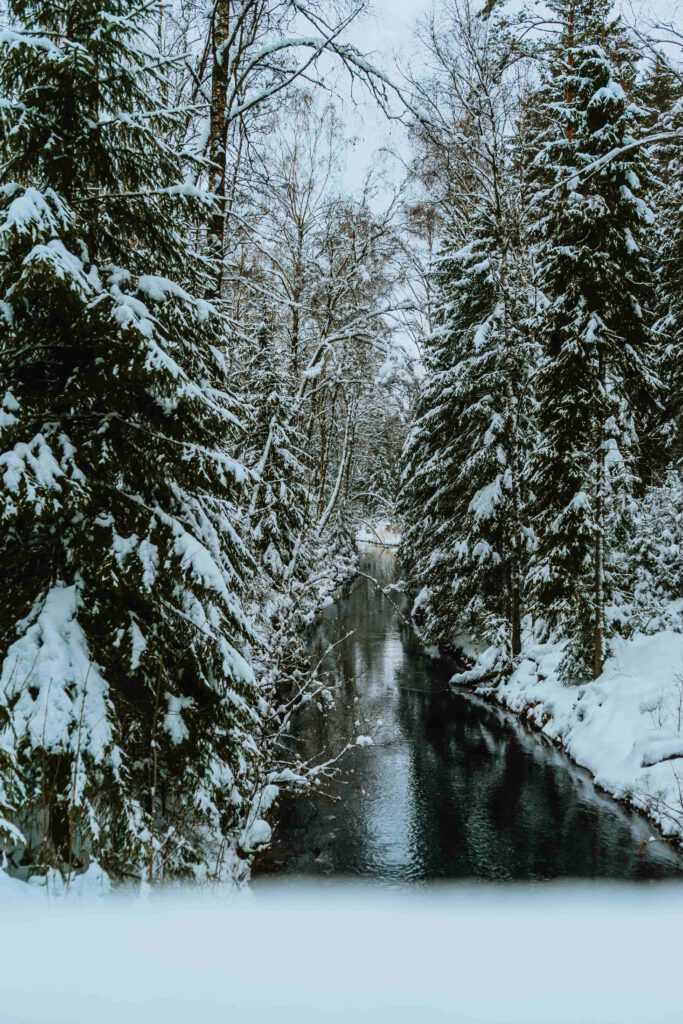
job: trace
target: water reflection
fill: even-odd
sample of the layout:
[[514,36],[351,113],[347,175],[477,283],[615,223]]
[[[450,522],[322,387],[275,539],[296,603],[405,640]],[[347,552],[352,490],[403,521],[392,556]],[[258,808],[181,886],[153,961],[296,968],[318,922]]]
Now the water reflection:
[[[309,757],[339,750],[350,735],[371,734],[375,745],[355,748],[343,760],[343,771],[319,793],[303,797],[285,795],[279,804],[274,843],[256,865],[256,874],[319,875],[361,875],[391,883],[441,878],[546,879],[561,877],[660,878],[680,874],[683,868],[675,851],[661,842],[642,847],[652,827],[595,790],[587,775],[573,766],[564,755],[527,730],[515,718],[468,694],[453,694],[446,686],[453,667],[426,655],[400,612],[402,598],[392,593],[392,604],[369,579],[360,576],[325,614],[313,642],[313,659],[320,659],[329,645],[354,631],[324,659],[324,666],[337,679],[339,699],[332,713],[311,712],[301,718],[291,741]],[[361,570],[387,587],[394,577],[394,555],[381,549],[368,548],[362,553]]]

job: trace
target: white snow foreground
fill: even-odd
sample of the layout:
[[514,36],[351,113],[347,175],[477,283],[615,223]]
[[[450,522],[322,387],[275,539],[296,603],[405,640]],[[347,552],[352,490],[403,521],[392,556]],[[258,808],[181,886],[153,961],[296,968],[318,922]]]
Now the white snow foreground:
[[[492,698],[529,720],[546,736],[563,747],[573,760],[591,772],[598,787],[646,812],[667,836],[683,841],[683,632],[664,630],[651,635],[638,633],[629,639],[612,639],[610,655],[601,678],[581,685],[565,685],[557,678],[557,668],[562,656],[562,644],[528,644],[515,673],[495,687],[485,684],[475,686],[477,692]],[[477,675],[486,676],[486,651],[477,658]],[[475,682],[465,673],[454,678],[454,683]]]
[[683,929],[683,898],[679,887],[590,887],[490,888],[445,885],[419,894],[356,887],[276,889],[268,886],[238,900],[226,900],[218,891],[206,898],[153,895],[148,903],[112,900],[93,906],[3,904],[0,908],[0,1024],[189,1024],[350,1024],[524,1024],[673,1024],[680,1021],[680,936]]

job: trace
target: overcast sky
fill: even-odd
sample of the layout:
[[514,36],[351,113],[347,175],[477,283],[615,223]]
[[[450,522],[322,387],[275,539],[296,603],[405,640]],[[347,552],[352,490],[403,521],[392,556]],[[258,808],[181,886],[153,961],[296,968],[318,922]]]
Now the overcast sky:
[[[373,13],[353,26],[349,39],[364,52],[372,54],[378,66],[398,77],[396,60],[405,65],[414,62],[416,55],[414,32],[417,20],[434,6],[438,9],[443,0],[373,0]],[[347,131],[356,140],[349,156],[344,184],[348,188],[359,188],[376,151],[389,146],[406,157],[410,154],[406,134],[400,126],[391,125],[372,103],[357,93],[352,103],[347,80],[339,83],[342,94],[346,95],[345,104]],[[673,20],[683,25],[683,0],[623,0],[624,11],[629,21],[640,21],[642,25],[653,18]],[[394,176],[397,180],[399,175],[396,167]]]
[[[399,77],[396,67],[397,61],[405,65],[415,54],[414,33],[416,21],[432,7],[432,0],[374,0],[372,13],[354,25],[349,37],[364,53],[372,55],[377,66],[388,72],[394,77]],[[391,147],[408,156],[407,139],[401,125],[392,125],[371,101],[357,92],[352,103],[350,94],[345,102],[348,133],[354,137],[354,146],[348,160],[345,184],[350,188],[361,185],[375,151],[384,147]],[[348,82],[339,82],[343,93],[348,92]]]

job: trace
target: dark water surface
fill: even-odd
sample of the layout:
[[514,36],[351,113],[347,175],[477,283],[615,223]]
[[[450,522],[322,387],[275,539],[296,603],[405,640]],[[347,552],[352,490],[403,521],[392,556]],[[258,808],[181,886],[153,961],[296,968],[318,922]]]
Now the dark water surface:
[[[344,756],[340,773],[311,796],[284,795],[279,802],[273,843],[256,865],[255,875],[362,876],[393,883],[440,879],[533,880],[561,878],[654,879],[682,875],[683,864],[673,849],[661,842],[646,844],[653,827],[596,790],[586,773],[510,715],[466,693],[454,693],[446,686],[454,667],[427,654],[394,606],[369,579],[358,577],[326,611],[312,646],[316,661],[329,645],[354,630],[323,662],[340,687],[337,707],[324,716],[313,710],[297,723],[293,743],[309,758],[323,749],[333,756],[353,734],[373,735],[374,745],[355,748]],[[392,552],[365,545],[359,567],[386,587],[394,578],[395,560]],[[401,608],[404,600],[394,593],[392,600]]]

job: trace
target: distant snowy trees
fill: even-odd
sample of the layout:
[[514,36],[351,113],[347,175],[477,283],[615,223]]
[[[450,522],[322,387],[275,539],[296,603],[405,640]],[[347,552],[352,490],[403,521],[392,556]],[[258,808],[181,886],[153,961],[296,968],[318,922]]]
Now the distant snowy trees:
[[[611,636],[643,625],[643,612],[682,595],[670,574],[667,551],[680,550],[681,534],[673,513],[654,542],[652,512],[666,493],[680,495],[680,414],[678,310],[676,173],[665,187],[655,174],[650,150],[630,144],[657,121],[675,120],[678,94],[669,75],[658,94],[659,112],[641,106],[636,44],[606,4],[588,0],[552,0],[552,33],[540,38],[531,31],[536,15],[482,18],[459,0],[427,25],[424,38],[437,79],[415,83],[433,110],[433,132],[419,132],[417,171],[438,203],[443,242],[433,270],[439,321],[427,343],[427,369],[404,457],[404,560],[418,595],[414,611],[431,639],[451,644],[462,633],[488,648],[472,674],[504,674],[523,649],[523,632],[561,642],[565,678],[599,676]],[[666,203],[671,211],[666,223],[659,218]]]

